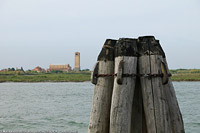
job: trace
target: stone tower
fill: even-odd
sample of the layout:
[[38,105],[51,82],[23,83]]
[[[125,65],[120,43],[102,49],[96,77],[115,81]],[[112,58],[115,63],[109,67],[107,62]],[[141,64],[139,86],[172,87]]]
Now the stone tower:
[[80,71],[80,53],[79,52],[75,52],[75,62],[74,71],[77,71],[75,72]]

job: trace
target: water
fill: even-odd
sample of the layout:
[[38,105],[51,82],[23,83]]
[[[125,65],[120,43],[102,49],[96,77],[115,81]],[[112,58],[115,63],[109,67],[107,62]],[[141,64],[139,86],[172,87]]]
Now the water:
[[[90,111],[93,93],[93,86],[90,82],[74,83],[68,82],[70,83],[0,83],[0,130],[19,131],[70,131],[82,133],[86,133],[87,131],[89,121]],[[186,133],[199,133],[200,131],[200,82],[174,82],[175,89],[179,104],[184,120]]]
[[93,86],[89,83],[2,83],[0,86],[0,130],[25,131],[48,131],[52,130],[65,131],[72,131],[87,132],[87,128],[89,119],[90,111]]
[[173,83],[174,85],[177,97],[179,104],[179,106],[181,110],[184,122],[186,133],[200,133],[200,82],[175,82]]

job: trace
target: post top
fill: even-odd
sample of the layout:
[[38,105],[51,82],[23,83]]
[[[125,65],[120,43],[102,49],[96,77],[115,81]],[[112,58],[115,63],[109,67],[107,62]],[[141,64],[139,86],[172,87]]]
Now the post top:
[[106,39],[106,40],[100,53],[97,60],[100,61],[106,60],[110,61],[114,61],[114,47],[116,43],[116,40],[112,39]]
[[138,40],[138,51],[140,56],[143,55],[162,55],[165,59],[165,54],[159,42],[159,40],[156,40],[154,36],[141,36],[143,37],[139,37]]
[[117,42],[115,46],[115,57],[122,56],[136,56],[138,55],[137,44],[137,39],[127,38],[120,38]]
[[154,41],[155,39],[155,37],[153,36],[142,36],[137,38],[139,39],[137,40],[142,41],[150,40]]

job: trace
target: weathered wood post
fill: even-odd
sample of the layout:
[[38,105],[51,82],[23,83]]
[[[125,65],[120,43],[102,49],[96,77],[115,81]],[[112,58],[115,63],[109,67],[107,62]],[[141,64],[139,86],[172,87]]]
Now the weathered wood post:
[[110,124],[110,133],[130,133],[131,131],[131,120],[132,108],[134,92],[136,79],[136,75],[137,69],[136,71],[137,65],[137,48],[136,41],[138,40],[134,39],[123,38],[118,40],[115,46],[115,75],[113,92],[111,105]]
[[139,71],[141,75],[140,79],[141,81],[142,94],[143,98],[144,109],[148,133],[159,133],[163,132],[164,133],[168,133],[169,131],[169,126],[167,120],[166,113],[167,115],[166,108],[166,98],[164,94],[164,88],[163,90],[162,80],[159,74],[161,74],[161,67],[160,69],[161,61],[158,59],[164,56],[165,56],[162,50],[157,43],[154,37],[152,36],[147,36],[143,37],[139,37],[139,43],[138,48],[140,56],[139,59]]
[[[165,84],[169,83],[168,72],[163,60],[165,57],[164,51],[162,49],[158,41],[152,36],[146,36],[144,37],[139,37],[139,42],[138,49],[140,57],[139,58],[139,68],[141,84],[142,91],[143,103],[145,115],[147,128],[147,132],[150,133],[181,133],[185,130],[181,127],[174,127],[178,130],[174,130],[172,126],[172,122],[171,119],[175,120],[174,119],[170,114],[170,113],[172,109],[176,109],[174,114],[181,116],[179,108],[178,109],[176,104],[176,107],[169,107],[175,105],[168,105],[174,102],[177,103],[177,102],[176,98],[172,98],[167,90],[168,89],[169,89]],[[181,121],[181,119],[176,119],[175,121]]]
[[169,76],[170,76],[164,51],[157,40],[152,36],[144,36],[137,39],[123,38],[119,39],[116,43],[116,40],[107,39],[98,57],[98,61],[95,66],[92,76],[92,83],[95,84],[92,109],[91,110],[88,133],[135,133],[139,132],[146,133],[184,133],[184,127],[181,113],[178,104],[173,86]]
[[116,42],[115,40],[107,39],[98,57],[98,61],[91,76],[92,76],[92,83],[95,84],[94,91],[92,107],[90,115],[90,121],[88,131],[88,133],[109,133],[110,112],[111,102],[112,93],[113,87],[114,77],[113,72],[114,74],[114,47]]
[[[170,129],[171,133],[182,133],[186,132],[184,130],[184,125],[182,117],[178,103],[175,92],[171,79],[169,78],[167,83],[165,84],[164,85],[164,91],[167,98],[166,97],[166,101],[168,106],[169,114],[167,115],[171,118],[169,120],[170,124]],[[167,72],[168,74],[169,72],[169,71],[166,58],[165,56],[162,61],[164,64],[166,68]]]

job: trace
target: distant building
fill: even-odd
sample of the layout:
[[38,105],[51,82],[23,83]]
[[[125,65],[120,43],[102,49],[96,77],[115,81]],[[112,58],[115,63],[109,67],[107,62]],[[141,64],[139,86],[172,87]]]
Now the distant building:
[[48,71],[56,70],[69,72],[70,71],[72,70],[70,65],[69,64],[63,65],[51,65],[53,64],[49,65],[49,67]]
[[74,71],[80,71],[80,53],[79,52],[75,52],[75,62]]
[[4,72],[9,70],[7,69],[4,69],[0,70],[0,72]]
[[42,72],[46,72],[46,70],[38,66],[36,67],[31,71]]

